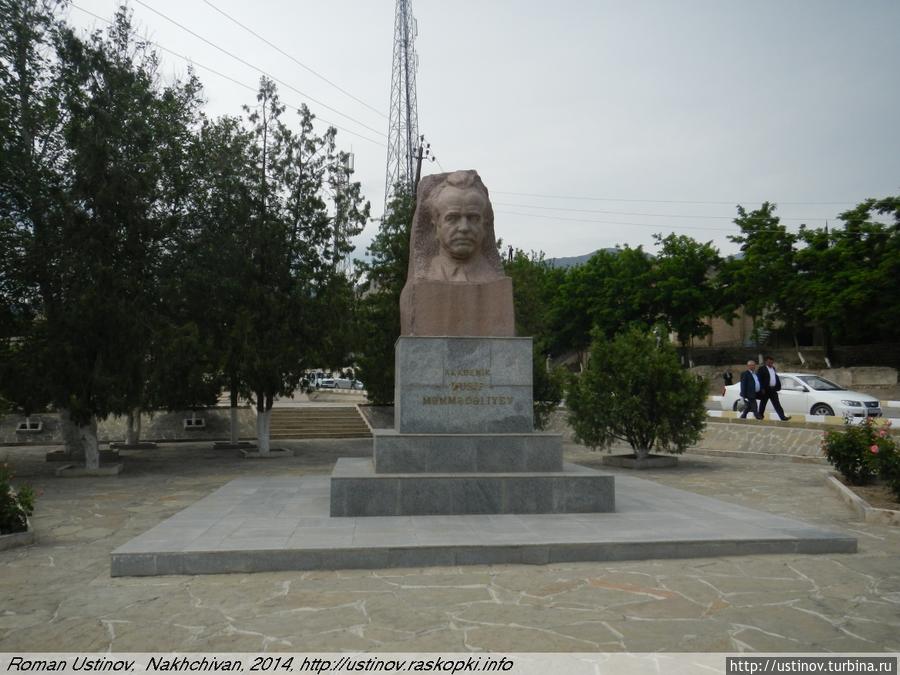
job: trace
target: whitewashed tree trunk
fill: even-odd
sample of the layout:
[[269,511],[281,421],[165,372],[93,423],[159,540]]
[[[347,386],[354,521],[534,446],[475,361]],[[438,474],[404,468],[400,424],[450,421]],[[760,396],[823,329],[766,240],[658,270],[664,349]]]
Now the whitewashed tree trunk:
[[100,465],[100,459],[99,446],[97,438],[97,426],[96,419],[92,418],[90,424],[78,427],[78,432],[84,449],[85,459],[85,467],[88,469],[98,469]]
[[128,413],[127,418],[127,422],[126,443],[129,445],[136,445],[140,442],[141,422],[141,412],[139,408],[135,408]]
[[269,424],[270,411],[258,411],[257,416],[257,435],[258,449],[260,453],[267,453],[270,451]]
[[636,459],[641,460],[645,459],[649,456],[650,452],[650,448],[635,448],[634,450]]
[[230,408],[230,441],[232,445],[237,445],[239,442],[239,430],[238,409],[235,405]]
[[69,410],[61,407],[58,411],[62,436],[65,448],[65,452],[69,455],[81,455],[84,449],[78,427],[71,421]]

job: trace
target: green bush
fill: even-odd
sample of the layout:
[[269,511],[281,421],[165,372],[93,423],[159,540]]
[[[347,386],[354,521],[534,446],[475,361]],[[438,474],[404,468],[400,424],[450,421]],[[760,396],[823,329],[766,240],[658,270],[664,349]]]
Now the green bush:
[[537,430],[545,430],[553,413],[559,406],[563,397],[565,373],[560,368],[548,369],[545,363],[545,357],[535,344],[533,351],[533,413],[534,425]]
[[588,366],[581,374],[570,378],[567,402],[570,423],[578,441],[592,448],[609,447],[616,439],[628,442],[638,458],[646,457],[654,449],[678,454],[699,440],[706,423],[707,384],[682,368],[674,348],[668,341],[635,328],[619,334],[610,342],[597,332],[593,338]]
[[27,531],[27,517],[33,513],[34,493],[30,487],[22,486],[17,491],[13,489],[11,483],[13,476],[7,464],[1,464],[0,469],[0,534],[8,534]]
[[822,442],[822,449],[827,459],[851,485],[864,485],[869,483],[876,477],[882,478],[900,501],[900,453],[895,440],[889,432],[890,422],[881,425],[873,418],[868,418],[860,424],[854,424],[849,418],[843,428],[826,432]]

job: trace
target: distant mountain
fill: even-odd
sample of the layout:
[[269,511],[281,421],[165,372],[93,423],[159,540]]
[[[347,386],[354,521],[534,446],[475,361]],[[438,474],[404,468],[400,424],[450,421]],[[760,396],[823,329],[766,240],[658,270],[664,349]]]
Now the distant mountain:
[[[562,257],[558,258],[552,258],[548,259],[548,262],[551,266],[559,268],[568,268],[581,265],[588,261],[597,251],[579,256]],[[615,248],[607,248],[602,250],[609,253],[617,253],[621,249]]]

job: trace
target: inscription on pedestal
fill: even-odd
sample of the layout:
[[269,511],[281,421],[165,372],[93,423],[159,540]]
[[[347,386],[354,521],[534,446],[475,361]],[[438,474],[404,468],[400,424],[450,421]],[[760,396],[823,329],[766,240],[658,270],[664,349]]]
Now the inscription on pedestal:
[[395,428],[401,433],[504,433],[533,431],[532,405],[531,338],[401,337],[396,345],[397,371],[395,396],[396,408]]

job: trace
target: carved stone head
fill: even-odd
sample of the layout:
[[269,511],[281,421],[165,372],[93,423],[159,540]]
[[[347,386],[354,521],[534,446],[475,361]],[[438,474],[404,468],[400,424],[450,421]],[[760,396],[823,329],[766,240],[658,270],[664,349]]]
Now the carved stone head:
[[475,170],[468,170],[427,176],[420,181],[417,197],[417,205],[411,236],[409,278],[461,282],[483,282],[503,277],[502,266],[496,247],[493,212],[487,190]]

